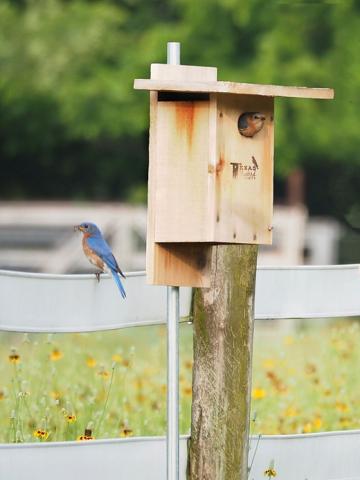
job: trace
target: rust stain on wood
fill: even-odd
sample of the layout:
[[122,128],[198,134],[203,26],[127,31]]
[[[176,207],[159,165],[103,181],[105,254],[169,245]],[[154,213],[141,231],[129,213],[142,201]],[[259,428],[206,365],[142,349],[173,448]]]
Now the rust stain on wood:
[[191,146],[194,128],[195,110],[194,103],[190,102],[186,102],[186,104],[182,103],[176,106],[176,126],[179,131],[185,131],[188,138],[188,142]]
[[225,166],[225,160],[222,154],[221,153],[219,160],[216,165],[216,175],[219,176],[222,172]]

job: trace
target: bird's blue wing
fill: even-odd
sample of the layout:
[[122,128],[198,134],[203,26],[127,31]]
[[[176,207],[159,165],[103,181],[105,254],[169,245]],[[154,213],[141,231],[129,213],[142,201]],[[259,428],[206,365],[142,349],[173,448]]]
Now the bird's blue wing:
[[87,240],[89,246],[106,264],[110,269],[116,271],[121,271],[114,256],[112,253],[110,248],[104,238],[100,237],[88,237]]

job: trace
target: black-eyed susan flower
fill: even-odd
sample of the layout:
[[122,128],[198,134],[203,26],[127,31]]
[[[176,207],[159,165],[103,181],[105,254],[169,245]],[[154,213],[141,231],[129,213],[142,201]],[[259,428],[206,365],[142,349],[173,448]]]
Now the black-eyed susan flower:
[[67,414],[65,417],[67,422],[70,424],[72,424],[76,422],[76,415],[72,414]]
[[50,352],[49,359],[52,361],[58,361],[63,358],[63,354],[59,349],[55,348],[54,348],[51,353]]
[[131,428],[127,427],[123,427],[120,431],[120,436],[121,438],[125,438],[128,437],[133,436],[133,430]]
[[84,434],[79,436],[77,439],[78,441],[82,441],[93,440],[96,438],[93,436],[92,435],[92,430],[90,429],[85,429]]
[[17,352],[15,348],[11,349],[11,352],[8,357],[9,362],[13,364],[18,364],[20,361],[20,356]]
[[276,477],[277,475],[277,474],[276,470],[272,467],[264,471],[264,476],[267,476],[269,478]]
[[49,436],[49,432],[45,430],[39,429],[38,429],[33,432],[33,436],[40,439],[41,440],[46,440]]

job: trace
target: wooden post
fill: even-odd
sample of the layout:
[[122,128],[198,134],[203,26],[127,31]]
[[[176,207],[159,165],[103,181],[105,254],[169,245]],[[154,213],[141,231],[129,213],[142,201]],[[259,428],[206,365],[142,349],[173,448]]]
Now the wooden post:
[[188,478],[192,480],[247,480],[252,354],[255,282],[258,245],[219,245],[213,247],[211,283],[210,288],[196,289],[194,301],[194,357],[193,380],[192,421],[188,473]]

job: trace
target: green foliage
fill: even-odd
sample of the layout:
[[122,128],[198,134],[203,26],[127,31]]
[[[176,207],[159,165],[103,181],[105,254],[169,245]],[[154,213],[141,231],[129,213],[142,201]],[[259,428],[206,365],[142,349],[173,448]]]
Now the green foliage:
[[[134,185],[145,183],[147,164],[146,133],[148,126],[146,93],[132,91],[133,78],[147,77],[150,62],[165,62],[165,45],[168,40],[182,41],[182,63],[218,66],[220,79],[237,81],[335,87],[337,98],[333,101],[277,99],[276,172],[282,177],[299,165],[306,169],[311,207],[315,213],[332,213],[343,215],[356,203],[359,189],[360,142],[358,113],[360,82],[359,48],[360,44],[360,3],[356,0],[339,2],[287,1],[263,2],[259,0],[159,0],[67,1],[63,0],[17,1],[0,0],[0,150],[3,166],[0,186],[3,198],[34,197],[125,198]],[[319,189],[319,178],[329,186],[329,190]]]

